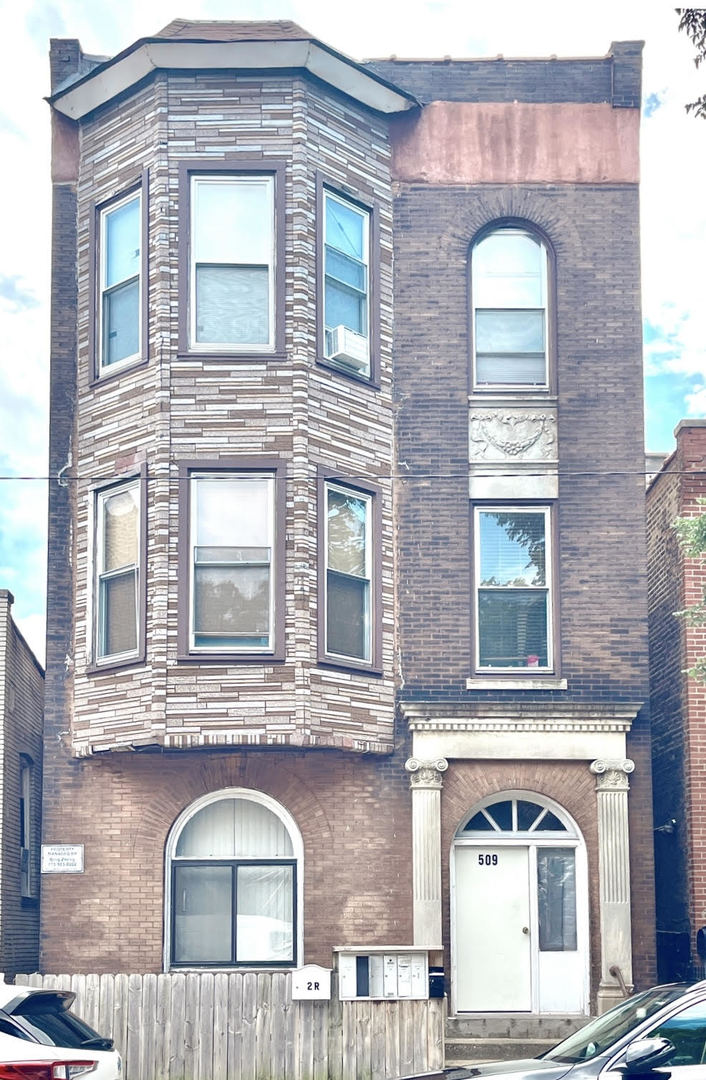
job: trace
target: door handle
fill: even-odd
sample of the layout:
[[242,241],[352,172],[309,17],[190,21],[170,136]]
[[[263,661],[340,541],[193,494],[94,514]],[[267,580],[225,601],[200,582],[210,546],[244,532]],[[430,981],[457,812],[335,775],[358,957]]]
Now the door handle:
[[525,925],[522,929],[522,933],[525,935],[529,935],[529,928],[526,926]]

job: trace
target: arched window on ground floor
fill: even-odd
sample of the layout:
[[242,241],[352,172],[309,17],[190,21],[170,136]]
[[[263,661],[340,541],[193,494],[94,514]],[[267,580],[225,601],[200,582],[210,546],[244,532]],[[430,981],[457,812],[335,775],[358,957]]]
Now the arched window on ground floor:
[[175,822],[168,839],[166,857],[166,966],[178,967],[296,966],[298,959],[298,927],[301,916],[301,881],[303,847],[299,830],[288,812],[270,796],[247,789],[227,789],[206,795],[189,806]]

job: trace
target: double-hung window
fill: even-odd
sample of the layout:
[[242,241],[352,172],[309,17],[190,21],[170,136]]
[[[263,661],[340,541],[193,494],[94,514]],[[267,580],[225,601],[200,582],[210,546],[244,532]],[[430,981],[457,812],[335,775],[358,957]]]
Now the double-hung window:
[[275,175],[209,173],[190,176],[190,264],[189,343],[192,350],[232,352],[237,351],[262,352],[273,351],[275,343]]
[[471,275],[474,369],[474,387],[547,387],[547,250],[539,239],[529,232],[510,227],[498,229],[486,235],[474,245],[472,252]]
[[476,507],[474,527],[475,551],[476,664],[479,671],[516,669],[551,670],[553,665],[552,646],[551,532],[549,507]]
[[99,244],[99,355],[98,374],[106,374],[139,359],[141,350],[142,322],[142,275],[141,271],[142,225],[142,195],[137,192],[107,206],[99,212],[100,239]]
[[213,471],[189,472],[190,540],[190,597],[188,650],[248,654],[275,653],[275,627],[276,583],[279,573],[276,550],[275,471]]
[[141,479],[136,479],[96,492],[97,533],[96,538],[96,611],[95,656],[97,664],[127,660],[139,655],[142,632],[141,591],[142,510]]
[[325,358],[340,368],[368,378],[371,372],[370,295],[370,212],[324,187],[323,196],[324,238],[324,287],[323,291],[324,351]]
[[326,658],[367,665],[373,661],[373,545],[372,538],[373,494],[332,482],[326,482],[324,486],[325,515],[324,520],[325,571],[324,576],[324,653]]

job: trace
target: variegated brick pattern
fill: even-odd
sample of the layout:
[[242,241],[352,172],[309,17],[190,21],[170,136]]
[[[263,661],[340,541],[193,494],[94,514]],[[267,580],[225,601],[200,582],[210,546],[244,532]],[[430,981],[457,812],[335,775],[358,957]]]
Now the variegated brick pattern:
[[[82,126],[79,194],[79,359],[76,446],[76,518],[72,549],[76,579],[72,743],[75,755],[128,746],[309,745],[380,751],[391,749],[393,732],[393,603],[391,497],[392,426],[391,395],[392,242],[389,149],[385,122],[297,77],[159,76],[128,99],[108,107]],[[177,657],[178,588],[177,561],[180,537],[177,502],[177,471],[180,460],[264,455],[280,456],[287,468],[286,607],[286,661],[278,664],[179,663]],[[286,360],[231,363],[200,358],[178,359],[178,168],[181,160],[238,158],[286,160]],[[316,665],[317,595],[316,475],[319,464],[378,483],[383,491],[383,677],[324,669]],[[315,176],[317,169],[367,202],[375,201],[380,211],[382,366],[379,390],[315,366]],[[146,663],[100,674],[90,673],[92,543],[91,488],[99,479],[121,474],[139,462],[148,464],[148,525]],[[93,385],[89,351],[89,223],[93,206],[132,186],[146,168],[149,179],[149,364]]]

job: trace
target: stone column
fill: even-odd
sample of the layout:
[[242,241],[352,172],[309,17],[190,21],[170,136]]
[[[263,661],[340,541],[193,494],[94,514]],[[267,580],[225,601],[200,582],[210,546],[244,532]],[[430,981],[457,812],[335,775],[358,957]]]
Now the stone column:
[[[632,987],[631,894],[630,885],[628,803],[628,776],[635,768],[633,760],[598,760],[591,763],[590,770],[596,777],[599,855],[600,924],[601,942],[601,978],[597,998],[598,1013],[602,1013],[624,997],[617,975],[618,968],[629,991]],[[611,974],[611,968],[616,969],[616,974]]]
[[442,783],[442,775],[448,768],[448,762],[443,758],[425,762],[411,757],[405,764],[405,768],[410,775],[410,787],[412,794],[413,872],[413,912],[414,944],[432,950],[440,950],[442,946],[441,859],[440,801]]

